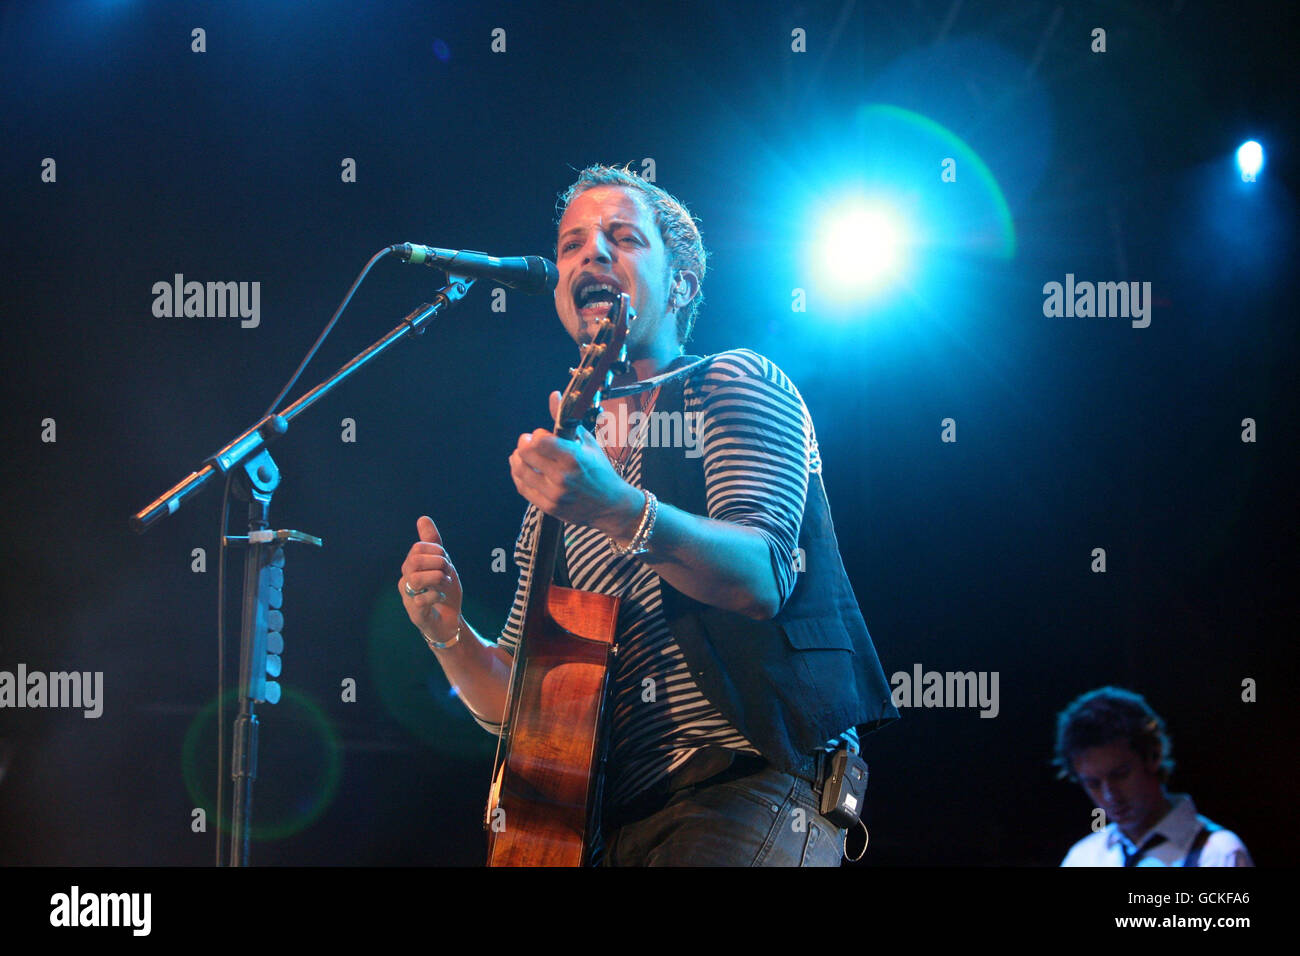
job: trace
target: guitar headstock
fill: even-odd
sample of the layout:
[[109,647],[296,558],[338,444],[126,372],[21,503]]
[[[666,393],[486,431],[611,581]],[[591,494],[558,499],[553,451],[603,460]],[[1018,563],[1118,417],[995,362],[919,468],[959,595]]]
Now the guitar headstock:
[[563,393],[554,425],[556,434],[569,434],[599,402],[601,390],[610,385],[615,365],[625,361],[626,353],[625,342],[630,322],[636,317],[628,294],[620,293],[611,305],[608,315],[602,322],[591,343],[582,347],[581,360],[578,366],[571,370],[571,378]]

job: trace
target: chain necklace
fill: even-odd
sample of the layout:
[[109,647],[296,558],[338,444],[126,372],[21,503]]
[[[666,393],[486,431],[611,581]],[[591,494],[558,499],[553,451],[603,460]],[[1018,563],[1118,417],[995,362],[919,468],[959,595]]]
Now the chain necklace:
[[624,445],[618,449],[617,454],[612,453],[607,445],[605,451],[612,465],[621,477],[625,477],[627,468],[630,461],[633,450],[643,442],[649,427],[651,417],[661,388],[657,387],[650,394],[649,400],[641,406],[641,396],[637,396],[638,407],[637,411],[643,414],[635,435],[629,434],[624,435]]

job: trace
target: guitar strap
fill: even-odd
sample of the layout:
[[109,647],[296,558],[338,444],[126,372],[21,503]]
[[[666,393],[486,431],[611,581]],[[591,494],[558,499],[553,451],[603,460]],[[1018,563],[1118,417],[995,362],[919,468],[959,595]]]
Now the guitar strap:
[[557,541],[555,568],[553,583],[558,586],[568,588],[572,587],[567,568],[566,546],[567,524],[561,523]]
[[711,357],[684,356],[677,357],[667,366],[668,371],[656,376],[627,385],[609,389],[601,393],[604,399],[618,398],[640,393],[658,387],[667,382],[687,376]]

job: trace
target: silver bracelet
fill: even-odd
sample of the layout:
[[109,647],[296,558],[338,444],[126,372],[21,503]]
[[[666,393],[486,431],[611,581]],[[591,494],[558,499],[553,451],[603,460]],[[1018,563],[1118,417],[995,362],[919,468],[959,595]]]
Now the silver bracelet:
[[459,641],[461,636],[462,619],[458,616],[458,624],[456,633],[451,641],[444,643],[436,641],[431,638],[421,630],[420,633],[430,648],[434,650],[445,650],[456,645]]
[[618,544],[613,538],[609,539],[611,549],[616,556],[635,556],[646,553],[648,549],[648,543],[653,532],[657,516],[657,499],[653,492],[642,489],[645,496],[645,503],[638,526],[628,546],[624,547]]

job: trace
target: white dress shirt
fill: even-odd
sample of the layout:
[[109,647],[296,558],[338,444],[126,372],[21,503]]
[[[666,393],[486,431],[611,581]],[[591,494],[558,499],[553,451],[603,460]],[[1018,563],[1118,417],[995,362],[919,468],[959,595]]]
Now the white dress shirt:
[[1222,828],[1197,813],[1191,798],[1184,794],[1170,796],[1172,804],[1170,811],[1144,836],[1140,848],[1124,835],[1115,822],[1075,843],[1060,865],[1064,867],[1088,867],[1092,866],[1123,867],[1127,856],[1140,853],[1135,866],[1185,866],[1201,831],[1206,829],[1210,831],[1204,842],[1196,865],[1202,867],[1250,867],[1254,865],[1242,841],[1231,831]]

